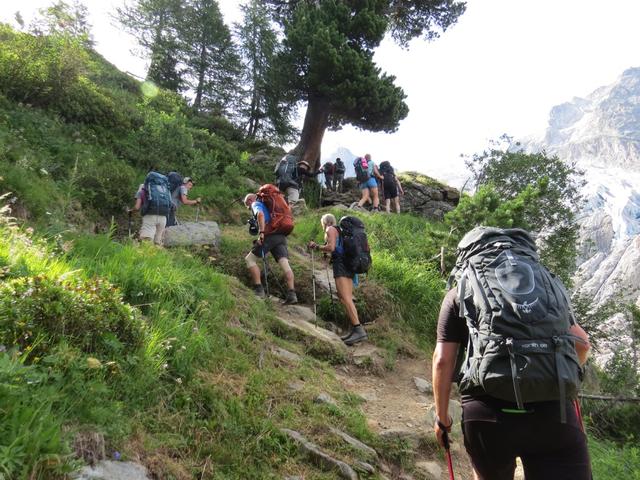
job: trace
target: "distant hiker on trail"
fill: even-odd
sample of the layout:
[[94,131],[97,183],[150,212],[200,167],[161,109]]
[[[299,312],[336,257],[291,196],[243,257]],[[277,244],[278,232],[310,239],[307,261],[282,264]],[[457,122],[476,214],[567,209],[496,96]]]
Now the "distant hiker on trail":
[[325,179],[325,185],[328,190],[333,190],[333,178],[335,167],[331,161],[327,161],[323,165],[321,170],[324,175]]
[[167,216],[172,209],[171,197],[167,178],[158,172],[150,171],[147,176],[144,183],[140,185],[135,196],[135,205],[133,209],[129,211],[130,216],[133,211],[140,211],[142,215],[142,223],[139,235],[141,240],[152,240],[157,245],[162,245],[164,231],[166,226]]
[[383,180],[383,178],[374,162],[371,159],[371,154],[367,154],[363,157],[359,157],[354,160],[354,165],[356,174],[356,178],[359,183],[359,187],[362,192],[362,196],[357,205],[362,208],[368,201],[372,201],[373,211],[379,211],[379,197],[377,179]]
[[[437,344],[433,357],[433,384],[436,416],[434,430],[439,444],[446,447],[453,420],[448,411],[452,380],[457,378],[462,396],[462,430],[466,449],[471,459],[477,480],[513,480],[517,457],[521,458],[527,480],[567,479],[591,480],[590,460],[577,397],[582,371],[590,349],[588,336],[575,320],[567,293],[559,280],[540,264],[534,241],[525,230],[479,227],[467,233],[458,246],[458,259],[452,277],[456,279],[457,287],[446,294],[440,310],[437,329]],[[460,348],[466,349],[466,358],[457,356]],[[459,376],[456,366],[462,364]]]
[[[172,197],[174,208],[168,217],[167,226],[173,226],[179,224],[176,215],[177,210],[182,204],[189,205],[198,205],[202,202],[200,197],[194,200],[190,200],[188,197],[189,190],[194,186],[194,180],[190,177],[184,177],[181,184],[172,191]],[[168,175],[171,176],[174,172],[173,172]]]
[[285,194],[288,203],[292,205],[298,202],[302,188],[302,184],[305,176],[311,178],[315,178],[319,172],[311,172],[309,163],[305,161],[298,162],[298,157],[292,154],[286,154],[276,165],[274,171],[276,178],[276,184],[279,190]]
[[[342,339],[346,345],[350,346],[367,339],[367,334],[359,320],[358,313],[353,298],[353,286],[357,278],[357,271],[367,271],[371,262],[368,247],[364,233],[364,224],[358,219],[354,217],[342,217],[339,227],[333,214],[324,214],[321,219],[321,225],[324,231],[325,245],[320,245],[310,241],[307,247],[331,254],[331,260],[336,287],[339,299],[344,306],[348,317],[351,323],[350,333]],[[360,241],[363,235],[365,239],[361,242],[362,248],[352,248],[347,242]],[[349,256],[355,251],[356,258]]]
[[346,170],[346,166],[340,157],[336,158],[333,179],[333,190],[340,193],[343,189],[343,182]]
[[394,170],[389,161],[385,161],[380,164],[379,170],[383,177],[382,186],[383,184],[383,196],[385,200],[386,213],[391,213],[391,202],[393,199],[396,213],[400,213],[400,200],[399,195],[405,195],[399,180],[395,174]]
[[260,258],[266,263],[266,257],[270,252],[283,271],[288,288],[284,304],[294,304],[298,302],[294,284],[294,274],[289,264],[286,236],[293,230],[293,219],[291,211],[282,194],[274,185],[267,184],[260,188],[257,194],[251,193],[245,196],[244,201],[245,206],[251,210],[258,224],[258,239],[254,241],[254,246],[245,258],[246,264],[251,276],[252,283],[255,294],[261,298],[266,298],[266,293],[261,281],[261,272],[257,262]]
[[300,186],[298,182],[298,157],[291,154],[286,154],[276,165],[274,171],[276,178],[276,184],[280,191],[285,194],[289,204],[295,204],[299,199],[299,194]]

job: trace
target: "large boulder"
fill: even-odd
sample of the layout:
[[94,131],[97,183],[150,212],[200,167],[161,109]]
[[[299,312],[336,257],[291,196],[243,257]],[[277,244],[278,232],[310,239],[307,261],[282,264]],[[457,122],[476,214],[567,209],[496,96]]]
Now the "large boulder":
[[165,231],[163,245],[169,247],[185,246],[200,245],[210,245],[217,249],[219,247],[221,238],[221,232],[217,222],[209,221],[202,221],[198,222],[186,222],[179,225],[168,227]]

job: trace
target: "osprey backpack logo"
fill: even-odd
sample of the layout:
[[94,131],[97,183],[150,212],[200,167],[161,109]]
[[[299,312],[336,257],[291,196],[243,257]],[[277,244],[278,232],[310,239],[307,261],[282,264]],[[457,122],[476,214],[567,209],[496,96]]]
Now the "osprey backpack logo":
[[523,304],[514,303],[515,306],[517,310],[522,312],[523,313],[528,314],[532,313],[533,309],[538,302],[539,302],[539,298],[537,298],[533,301],[529,303],[525,301]]

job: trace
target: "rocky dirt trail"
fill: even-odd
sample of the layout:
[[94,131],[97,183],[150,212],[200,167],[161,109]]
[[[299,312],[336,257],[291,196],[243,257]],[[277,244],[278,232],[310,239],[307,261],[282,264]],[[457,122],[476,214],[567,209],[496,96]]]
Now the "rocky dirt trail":
[[[431,367],[426,358],[397,357],[391,370],[385,362],[386,352],[369,342],[364,342],[353,347],[346,347],[340,340],[338,334],[324,327],[322,321],[317,322],[312,306],[303,305],[287,306],[274,299],[272,303],[279,321],[288,329],[296,331],[306,345],[315,344],[314,350],[331,351],[345,360],[335,367],[336,377],[345,389],[362,399],[362,410],[372,431],[380,435],[386,445],[392,445],[398,457],[397,463],[380,461],[375,465],[376,479],[431,480],[450,479],[443,451],[436,445],[432,431],[433,417],[433,399],[430,381]],[[456,478],[463,480],[471,479],[469,462],[461,443],[461,435],[458,427],[453,434],[452,453]],[[342,471],[346,466],[335,463],[325,468],[339,472],[340,478],[371,478],[368,476],[352,476]],[[302,439],[289,435],[308,452],[312,439]],[[460,418],[460,407],[458,402],[452,401],[451,407],[457,424]],[[329,289],[324,275],[317,282],[317,288],[327,294]],[[316,464],[323,464],[323,458],[310,453]],[[407,462],[411,467],[403,471],[402,462]],[[387,452],[377,452],[382,457],[388,457]],[[323,348],[318,348],[317,343],[323,344]]]
[[[385,439],[401,441],[409,450],[415,461],[415,469],[411,475],[403,472],[397,467],[391,469],[389,478],[408,479],[414,478],[437,479],[448,479],[449,475],[443,452],[435,443],[432,429],[433,421],[433,400],[430,381],[430,363],[423,359],[402,357],[397,360],[393,369],[382,373],[368,373],[348,365],[336,368],[337,377],[345,388],[361,396],[365,401],[362,408],[371,429]],[[470,465],[462,444],[459,428],[453,431],[451,448],[455,477],[464,480],[472,478]],[[458,424],[460,412],[459,404],[452,400],[452,408]]]

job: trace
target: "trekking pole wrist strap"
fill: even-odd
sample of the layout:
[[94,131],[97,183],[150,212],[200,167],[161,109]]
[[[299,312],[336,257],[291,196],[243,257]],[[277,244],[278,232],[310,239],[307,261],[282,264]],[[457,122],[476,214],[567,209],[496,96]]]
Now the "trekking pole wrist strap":
[[443,423],[440,419],[440,418],[436,416],[436,422],[439,428],[443,430],[448,431],[452,428],[454,422],[451,416],[448,416],[450,422],[448,426]]

